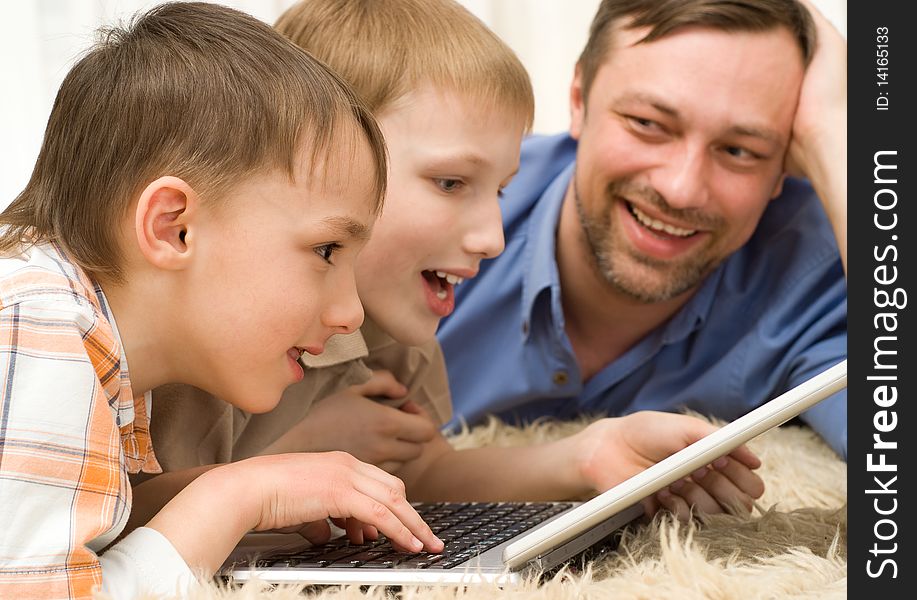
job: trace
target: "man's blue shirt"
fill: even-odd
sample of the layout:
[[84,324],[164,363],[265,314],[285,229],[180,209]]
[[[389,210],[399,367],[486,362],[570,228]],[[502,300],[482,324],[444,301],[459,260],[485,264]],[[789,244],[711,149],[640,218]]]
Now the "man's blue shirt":
[[[483,262],[479,276],[456,287],[456,312],[442,322],[437,335],[444,350],[456,416],[474,423],[490,412],[512,421],[530,421],[543,415],[566,419],[582,414],[621,415],[640,410],[677,411],[685,407],[730,421],[847,357],[846,283],[833,232],[816,195],[806,181],[787,179],[782,194],[770,203],[751,239],[713,272],[679,312],[586,382],[582,381],[570,341],[565,333],[555,246],[560,210],[573,170],[577,143],[565,135],[529,138],[523,145],[521,168],[502,200],[506,249],[500,257]],[[846,389],[801,415],[846,461],[847,439]]]

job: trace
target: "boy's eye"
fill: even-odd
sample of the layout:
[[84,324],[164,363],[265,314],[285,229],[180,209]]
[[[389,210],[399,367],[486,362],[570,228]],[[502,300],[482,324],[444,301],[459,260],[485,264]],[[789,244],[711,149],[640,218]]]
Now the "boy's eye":
[[450,178],[433,178],[433,182],[444,192],[449,193],[453,193],[459,190],[464,184],[461,180]]
[[328,264],[333,264],[333,255],[343,247],[338,243],[329,243],[313,248],[314,252]]

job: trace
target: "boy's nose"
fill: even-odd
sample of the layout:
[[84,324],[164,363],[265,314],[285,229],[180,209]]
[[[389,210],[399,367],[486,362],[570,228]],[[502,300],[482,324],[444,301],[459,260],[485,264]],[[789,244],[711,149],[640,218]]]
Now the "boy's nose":
[[322,314],[322,324],[336,333],[350,333],[357,330],[362,324],[364,319],[364,310],[352,277],[346,288],[336,290],[336,293],[332,294],[332,300]]
[[470,212],[467,216],[469,220],[469,225],[463,238],[463,246],[466,253],[480,255],[484,258],[493,258],[502,253],[505,244],[503,232],[502,217],[499,205],[495,200],[484,203],[476,210]]

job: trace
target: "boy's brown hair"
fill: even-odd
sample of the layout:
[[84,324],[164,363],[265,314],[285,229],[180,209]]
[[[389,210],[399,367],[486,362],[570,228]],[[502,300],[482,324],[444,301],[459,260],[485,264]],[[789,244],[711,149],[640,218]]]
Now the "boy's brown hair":
[[486,109],[510,110],[524,119],[526,129],[531,129],[534,113],[533,93],[527,72],[512,50],[477,18],[453,0],[302,0],[283,13],[274,27],[297,44],[328,64],[350,83],[377,116],[400,98],[424,83],[466,94]]
[[587,100],[589,91],[598,70],[606,58],[614,27],[621,24],[628,29],[649,28],[649,32],[640,42],[645,43],[654,41],[682,28],[692,26],[706,27],[729,32],[764,32],[783,26],[792,33],[800,48],[803,63],[808,66],[815,49],[815,29],[811,14],[798,0],[603,0],[591,24],[589,38],[578,62],[581,72],[583,98]]
[[254,174],[280,168],[292,178],[296,162],[305,143],[313,167],[333,168],[325,156],[349,137],[352,144],[368,143],[376,166],[375,190],[378,213],[384,193],[387,167],[384,141],[372,114],[337,75],[259,20],[233,9],[206,3],[168,3],[137,16],[128,27],[101,30],[99,42],[70,70],[56,97],[37,162],[26,188],[0,215],[0,253],[12,252],[23,243],[57,241],[77,264],[96,277],[123,280],[122,254],[115,234],[137,194],[152,181],[167,174],[182,178],[208,201],[216,201],[237,182]]

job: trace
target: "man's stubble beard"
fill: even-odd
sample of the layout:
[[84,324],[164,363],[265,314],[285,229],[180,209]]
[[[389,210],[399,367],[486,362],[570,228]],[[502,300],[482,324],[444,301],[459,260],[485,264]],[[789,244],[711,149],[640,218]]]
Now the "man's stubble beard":
[[[675,211],[666,208],[666,203],[658,193],[620,180],[610,183],[606,191],[604,204],[596,216],[587,214],[578,190],[574,174],[574,196],[581,229],[580,240],[586,250],[586,254],[594,273],[613,290],[641,303],[650,304],[670,300],[698,286],[702,281],[721,261],[715,261],[703,253],[691,257],[684,263],[668,263],[632,252],[614,239],[612,232],[612,208],[616,198],[620,198],[623,189],[638,190],[655,206],[670,214]],[[628,260],[651,270],[655,277],[651,280],[628,268],[625,264]],[[708,217],[701,221],[711,222],[715,220]]]

